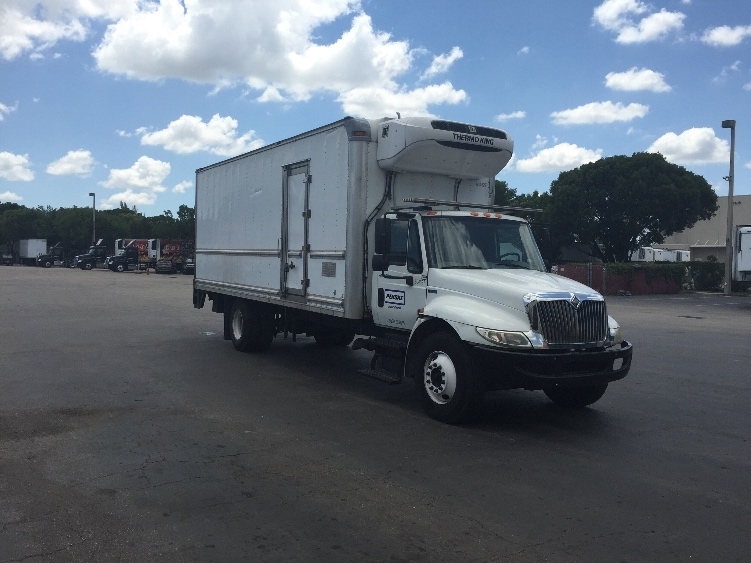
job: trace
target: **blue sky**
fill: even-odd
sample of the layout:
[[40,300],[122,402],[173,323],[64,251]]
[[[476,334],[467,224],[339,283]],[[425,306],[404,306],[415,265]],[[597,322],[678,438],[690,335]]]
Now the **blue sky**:
[[731,131],[720,127],[724,119],[736,119],[735,194],[751,194],[751,2],[744,0],[592,0],[508,2],[497,0],[448,1],[360,0],[41,0],[4,0],[0,9],[0,199],[30,206],[91,206],[90,192],[96,192],[98,209],[116,208],[121,200],[150,216],[194,202],[195,169],[351,115],[371,117],[423,115],[504,128],[515,141],[515,158],[498,176],[519,192],[546,191],[559,173],[603,157],[645,151],[661,152],[667,159],[705,177],[720,195],[727,195]]

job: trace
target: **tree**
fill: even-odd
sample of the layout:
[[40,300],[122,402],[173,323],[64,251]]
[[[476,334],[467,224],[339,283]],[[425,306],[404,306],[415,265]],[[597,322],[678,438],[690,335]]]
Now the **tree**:
[[30,209],[20,205],[19,207],[6,210],[0,215],[0,240],[5,241],[8,249],[12,249],[19,240],[37,238],[45,238],[40,236],[41,228],[41,224],[43,220],[43,212],[38,209]]
[[666,236],[693,226],[699,220],[709,219],[717,209],[717,195],[703,177],[693,173],[680,166],[668,163],[662,155],[650,153],[636,153],[631,156],[615,156],[602,159],[563,173],[551,184],[549,204],[546,209],[545,218],[550,224],[554,239],[558,247],[575,242],[586,243],[606,262],[628,261],[630,253],[641,247],[663,242]]
[[494,203],[495,205],[504,206],[511,206],[515,204],[511,203],[517,198],[517,190],[509,187],[506,181],[495,180]]

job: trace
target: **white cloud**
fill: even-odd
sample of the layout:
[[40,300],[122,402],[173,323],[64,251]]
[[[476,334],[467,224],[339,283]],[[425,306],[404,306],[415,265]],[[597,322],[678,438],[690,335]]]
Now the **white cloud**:
[[634,44],[651,42],[663,39],[672,32],[681,30],[686,16],[680,12],[670,12],[663,9],[653,14],[651,6],[639,0],[606,0],[594,9],[593,16],[593,22],[606,30],[616,33],[616,42],[623,44]]
[[48,174],[57,175],[77,175],[83,177],[89,176],[95,163],[91,151],[80,149],[74,151],[70,151],[63,157],[49,164],[46,170]]
[[119,207],[121,201],[131,207],[134,206],[152,205],[156,203],[156,194],[147,192],[145,191],[137,192],[130,188],[129,188],[124,191],[113,195],[100,203],[100,209],[104,210],[115,209]]
[[730,151],[728,142],[717,137],[712,128],[693,128],[685,131],[679,135],[671,132],[664,135],[658,139],[648,148],[646,152],[660,153],[670,162],[676,164],[706,164],[728,162]]
[[109,209],[116,208],[121,200],[130,205],[151,205],[155,203],[158,194],[168,190],[162,185],[172,169],[169,163],[142,156],[129,169],[111,169],[107,180],[98,184],[102,186],[115,189],[119,188],[125,190],[106,199],[102,204],[102,209]]
[[8,106],[0,102],[0,121],[3,121],[5,116],[15,111],[18,107],[18,102],[13,106]]
[[526,117],[526,111],[516,111],[506,114],[500,114],[495,116],[495,120],[499,122],[503,122],[514,119],[522,119]]
[[591,124],[598,124],[630,121],[634,119],[643,117],[649,112],[649,106],[633,103],[626,106],[619,102],[615,103],[608,101],[604,102],[595,102],[583,105],[576,108],[550,113],[554,123],[560,125]]
[[750,169],[751,169],[751,161],[750,161],[746,163],[745,166],[746,167]]
[[14,192],[7,191],[0,194],[0,202],[18,202],[23,200],[23,198]]
[[641,68],[633,67],[627,71],[618,73],[612,71],[606,75],[605,85],[609,88],[621,91],[636,91],[669,92],[673,89],[666,83],[664,75],[646,68]]
[[428,79],[440,74],[447,72],[454,62],[455,62],[463,57],[463,52],[459,47],[454,46],[449,54],[442,54],[435,57],[434,58],[429,68],[421,75],[421,79]]
[[[10,60],[27,53],[37,58],[61,40],[84,42],[97,29],[107,23],[106,33],[92,52],[99,70],[134,79],[158,81],[167,78],[176,78],[214,86],[214,92],[243,83],[255,92],[259,103],[284,103],[305,101],[315,94],[328,93],[342,100],[371,99],[374,105],[355,104],[361,115],[378,117],[383,106],[378,98],[384,91],[390,98],[409,99],[401,107],[416,107],[415,115],[430,115],[429,104],[450,104],[466,95],[461,91],[435,97],[425,95],[425,88],[414,89],[398,80],[412,68],[415,56],[423,51],[374,28],[361,0],[226,0],[219,2],[211,0],[5,0],[0,15],[0,56]],[[455,47],[448,53],[437,56],[422,78],[433,77],[445,71],[462,56],[461,48]],[[323,44],[318,28],[349,17],[349,27],[335,40]]]
[[526,55],[530,53],[530,47],[528,46],[523,46],[517,53],[517,55]]
[[741,66],[741,60],[737,60],[732,64],[722,68],[718,76],[715,76],[712,81],[719,84],[726,82],[727,79],[730,74],[739,71]]
[[602,149],[592,150],[568,143],[561,143],[552,147],[543,149],[531,158],[519,160],[516,164],[516,169],[521,172],[560,172],[573,169],[587,163],[593,162],[601,158]]
[[748,83],[743,86],[743,88],[744,90],[751,91],[751,82]]
[[10,181],[29,181],[33,180],[35,176],[34,172],[30,168],[30,161],[27,154],[19,155],[7,152],[0,152],[0,177]]
[[86,38],[90,30],[89,20],[111,20],[132,13],[137,8],[138,0],[60,0],[36,2],[21,0],[4,0],[3,8],[0,12],[0,56],[6,60],[12,60],[28,52],[33,59],[44,58],[42,52],[54,46],[58,41],[67,40],[80,42]]
[[[426,96],[426,88],[411,90],[397,80],[411,68],[416,51],[405,41],[394,40],[389,34],[373,29],[371,18],[362,12],[359,0],[278,0],[274,2],[194,0],[184,7],[178,0],[162,0],[160,4],[142,3],[139,11],[112,23],[93,54],[100,70],[143,80],[158,80],[169,77],[210,84],[222,89],[241,82],[258,93],[257,102],[303,102],[317,92],[330,92],[346,103],[345,112],[351,113],[350,107],[358,107],[358,115],[381,116],[382,110],[381,95],[402,100],[401,107],[415,107],[417,116],[429,114],[428,104],[456,103],[449,100],[464,99],[463,91],[455,91],[447,96]],[[350,26],[339,38],[327,45],[316,41],[316,28],[346,16],[352,16]],[[444,71],[461,56],[461,50],[455,47],[449,54],[436,57],[426,77]]]
[[395,116],[396,112],[412,116],[427,116],[431,115],[426,109],[429,105],[440,104],[457,104],[468,100],[467,94],[462,90],[455,90],[450,82],[439,85],[433,85],[408,91],[394,91],[384,88],[356,88],[343,93],[339,96],[338,101],[342,103],[344,112],[350,115],[365,116]]
[[171,191],[174,193],[178,193],[182,194],[187,192],[188,190],[193,188],[193,183],[189,181],[183,181],[174,186]]
[[173,121],[163,130],[142,134],[141,145],[161,146],[170,151],[180,154],[188,154],[200,151],[207,151],[220,156],[236,156],[264,145],[264,141],[260,139],[253,139],[255,132],[251,130],[239,137],[237,131],[238,122],[229,116],[225,117],[216,114],[205,124],[200,116],[184,115]]
[[744,41],[747,37],[751,37],[751,25],[747,26],[739,26],[733,27],[727,26],[723,26],[707,29],[701,37],[701,41],[709,45],[717,47],[728,47],[738,45]]

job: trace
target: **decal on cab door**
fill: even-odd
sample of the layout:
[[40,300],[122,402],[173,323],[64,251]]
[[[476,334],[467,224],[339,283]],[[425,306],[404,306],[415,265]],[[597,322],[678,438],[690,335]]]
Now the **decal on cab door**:
[[405,291],[401,290],[391,289],[384,289],[385,297],[384,302],[387,308],[396,309],[401,309],[405,305],[406,297]]

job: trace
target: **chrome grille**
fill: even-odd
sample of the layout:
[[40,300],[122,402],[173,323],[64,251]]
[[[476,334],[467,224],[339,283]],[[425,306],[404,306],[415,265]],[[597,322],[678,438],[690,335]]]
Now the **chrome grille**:
[[581,300],[576,307],[570,300],[557,299],[534,301],[527,306],[532,329],[542,334],[548,344],[590,344],[604,341],[608,334],[608,322],[605,302],[601,300]]

